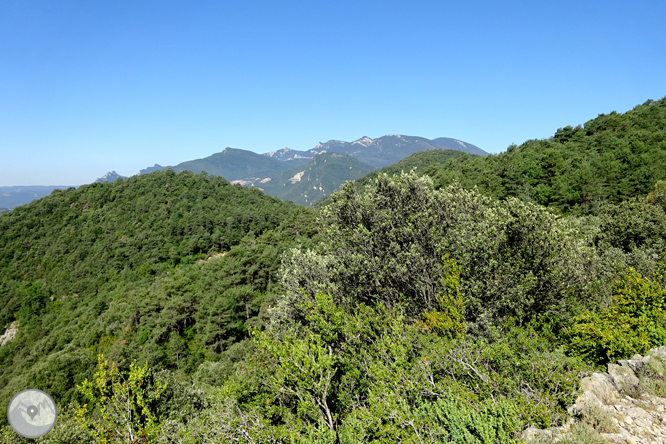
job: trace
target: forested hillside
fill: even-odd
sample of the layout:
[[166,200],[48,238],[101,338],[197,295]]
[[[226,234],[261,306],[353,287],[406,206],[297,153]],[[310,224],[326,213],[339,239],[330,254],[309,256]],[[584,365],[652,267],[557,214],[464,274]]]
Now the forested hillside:
[[325,153],[317,155],[306,164],[274,175],[272,177],[254,181],[252,185],[265,191],[266,193],[286,201],[291,201],[300,205],[309,206],[336,191],[345,181],[359,178],[371,171],[371,167],[350,156],[336,153]]
[[510,146],[505,153],[483,157],[465,156],[442,167],[433,177],[436,187],[442,187],[457,181],[467,188],[476,186],[482,193],[501,199],[513,197],[553,208],[560,212],[580,215],[596,213],[604,203],[618,203],[631,197],[648,195],[657,180],[666,180],[666,98],[656,101],[648,101],[624,114],[613,113],[600,115],[596,118],[576,127],[566,126],[558,130],[553,137],[545,140],[530,140],[518,146]]
[[165,168],[170,168],[177,172],[188,171],[199,173],[203,171],[212,174],[220,176],[230,181],[251,178],[263,178],[294,167],[298,163],[294,162],[282,162],[276,159],[246,150],[226,147],[224,151],[212,155],[203,159],[199,159],[183,162],[175,166]]
[[308,231],[308,214],[304,209],[244,187],[231,185],[220,177],[165,171],[109,183],[94,184],[64,191],[55,190],[50,196],[20,207],[0,217],[0,298],[0,325],[19,324],[16,338],[0,348],[0,395],[4,401],[23,386],[37,386],[49,392],[63,405],[77,398],[75,384],[92,375],[96,354],[101,353],[122,364],[135,360],[147,361],[155,368],[180,369],[191,375],[206,358],[221,359],[224,351],[248,336],[245,324],[256,317],[271,285],[275,281],[281,253]]
[[[0,216],[1,323],[17,335],[0,347],[2,402],[26,386],[46,390],[57,402],[60,410],[57,428],[37,443],[160,443],[189,444],[211,442],[252,443],[520,443],[520,433],[530,426],[547,427],[574,420],[570,442],[602,443],[613,421],[590,409],[570,417],[566,409],[575,401],[581,377],[611,362],[666,344],[666,182],[661,179],[664,128],[663,101],[646,104],[624,115],[601,116],[579,128],[565,128],[552,140],[527,142],[502,155],[483,158],[441,152],[421,154],[404,161],[418,170],[374,174],[361,185],[348,182],[315,211],[270,198],[258,190],[232,185],[217,177],[169,171],[62,191]],[[563,190],[563,185],[584,183],[604,191],[588,203],[555,199],[537,202],[535,189]],[[643,394],[665,395],[664,368],[645,368],[650,377],[620,390],[638,401]],[[6,425],[0,433],[2,443],[26,443]],[[629,171],[629,162],[643,181],[616,176]],[[487,184],[473,186],[487,172]],[[533,174],[522,180],[513,170]]]
[[[417,152],[407,157],[394,164],[368,174],[359,179],[354,181],[357,190],[361,191],[381,174],[384,173],[392,176],[404,172],[409,172],[414,169],[418,174],[425,174],[429,172],[432,174],[437,171],[445,164],[452,160],[462,156],[466,153],[457,150],[439,149],[433,149]],[[473,157],[477,156],[473,154],[467,154]]]

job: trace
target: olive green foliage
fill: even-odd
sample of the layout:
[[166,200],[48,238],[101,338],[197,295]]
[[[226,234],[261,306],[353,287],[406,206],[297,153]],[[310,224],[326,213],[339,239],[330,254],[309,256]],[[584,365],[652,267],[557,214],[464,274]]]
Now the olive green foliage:
[[654,190],[648,196],[646,200],[647,203],[652,205],[659,206],[666,211],[666,181],[658,181],[655,185]]
[[420,324],[425,330],[445,336],[454,339],[461,336],[465,332],[464,313],[464,302],[459,288],[460,282],[460,276],[461,268],[452,260],[446,256],[443,259],[445,270],[445,277],[441,278],[442,284],[440,287],[440,293],[437,298],[439,306],[434,311],[424,311],[423,316],[424,320]]
[[666,246],[666,217],[663,206],[647,204],[644,199],[632,198],[617,204],[603,204],[598,211],[599,225],[599,231],[594,240],[598,247],[603,250],[611,248],[616,248],[628,253],[637,249],[645,249],[656,252],[661,252]]
[[338,264],[333,270],[333,280],[340,284],[339,292],[347,297],[368,303],[380,301],[389,306],[405,301],[414,313],[436,308],[439,286],[438,277],[444,275],[444,267],[441,259],[445,253],[440,241],[441,224],[446,216],[441,213],[439,199],[428,180],[411,173],[391,178],[383,174],[366,194],[358,194],[350,182],[331,198],[331,204],[323,210],[323,216],[327,223],[327,238],[326,253],[336,259]]
[[[590,271],[596,254],[592,246],[580,241],[574,227],[547,209],[515,199],[499,202],[456,186],[435,190],[431,181],[414,173],[392,177],[381,175],[361,194],[350,184],[344,185],[321,214],[327,228],[327,239],[305,264],[286,263],[301,270],[297,273],[287,272],[285,286],[296,300],[301,289],[311,297],[324,286],[338,301],[374,303],[381,302],[391,306],[402,302],[411,316],[436,309],[441,285],[440,277],[446,274],[442,258],[447,255],[460,266],[460,287],[465,303],[465,316],[473,328],[486,328],[512,316],[525,323],[536,316],[566,318],[594,298],[589,289],[596,278]],[[317,276],[304,282],[303,275]],[[305,268],[318,271],[303,272]]]
[[566,332],[568,350],[571,354],[580,356],[591,363],[602,364],[622,358],[627,358],[636,353],[644,353],[651,348],[666,344],[666,313],[664,304],[666,295],[666,290],[663,286],[661,273],[651,280],[642,276],[633,269],[629,269],[623,279],[616,284],[614,302],[609,308],[596,312],[585,313],[575,318],[573,324]]
[[564,213],[583,214],[595,214],[601,204],[607,202],[616,204],[631,197],[646,196],[657,181],[666,179],[666,171],[663,167],[666,163],[666,98],[656,101],[649,101],[624,114],[612,113],[598,117],[574,128],[569,126],[559,129],[552,138],[541,140],[530,140],[518,146],[510,146],[505,153],[483,157],[465,156],[447,163],[437,171],[430,171],[438,188],[457,181],[467,188],[478,187],[482,193],[501,199],[512,197],[550,207]]

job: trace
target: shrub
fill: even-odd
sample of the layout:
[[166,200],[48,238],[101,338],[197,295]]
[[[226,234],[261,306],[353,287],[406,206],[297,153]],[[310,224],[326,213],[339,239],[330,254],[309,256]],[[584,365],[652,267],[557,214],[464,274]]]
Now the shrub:
[[327,226],[326,237],[317,252],[292,253],[291,259],[284,262],[281,274],[288,295],[275,313],[276,319],[287,320],[289,307],[304,294],[311,298],[324,287],[336,302],[352,306],[359,303],[370,305],[380,302],[389,307],[401,305],[410,319],[421,317],[422,312],[438,312],[443,282],[440,278],[448,273],[443,257],[448,257],[460,265],[460,290],[465,302],[465,318],[472,332],[482,332],[512,316],[523,324],[538,316],[568,318],[590,299],[589,257],[595,254],[575,239],[573,227],[548,210],[516,199],[499,202],[454,185],[436,191],[430,178],[404,173],[393,178],[381,173],[362,194],[357,192],[352,184],[347,184],[331,197],[331,203],[321,211],[322,224]]
[[128,372],[121,372],[114,363],[110,364],[100,354],[97,370],[92,381],[86,379],[77,387],[88,403],[79,407],[77,417],[80,422],[100,444],[122,441],[127,442],[140,442],[144,439],[149,440],[155,439],[159,430],[158,418],[155,413],[156,403],[166,385],[156,380],[147,363],[141,368],[132,362]]
[[599,365],[622,358],[629,357],[636,353],[644,353],[651,348],[666,344],[666,313],[664,305],[665,289],[661,286],[662,276],[657,272],[653,280],[645,278],[631,267],[622,280],[616,283],[613,305],[599,312],[587,312],[575,318],[572,326],[565,331],[566,346],[569,353],[581,357],[587,361]]

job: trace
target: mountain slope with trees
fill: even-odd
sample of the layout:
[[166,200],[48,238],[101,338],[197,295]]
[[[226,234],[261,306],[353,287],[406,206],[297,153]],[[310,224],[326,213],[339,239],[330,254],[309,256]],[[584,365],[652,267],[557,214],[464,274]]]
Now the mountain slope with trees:
[[256,319],[276,277],[281,253],[292,245],[306,242],[314,233],[307,228],[311,217],[304,208],[264,195],[261,191],[231,184],[218,177],[169,170],[109,183],[98,183],[64,191],[55,191],[49,196],[0,216],[0,299],[0,326],[18,325],[18,334],[0,349],[0,398],[6,401],[24,385],[43,388],[64,405],[79,398],[74,385],[92,374],[96,353],[103,353],[120,363],[141,359],[155,368],[169,368],[193,374],[205,359],[238,359],[242,354],[242,346],[225,358],[228,348],[247,339],[246,322]]
[[388,174],[389,176],[398,175],[402,172],[408,172],[413,169],[420,174],[437,171],[443,165],[452,160],[465,155],[462,151],[446,149],[434,149],[419,152],[412,154],[396,163],[385,167],[380,170],[372,172],[361,178],[354,181],[357,189],[362,190],[374,180],[382,173]]
[[666,180],[666,98],[656,101],[648,101],[623,114],[616,113],[602,114],[582,125],[561,127],[553,137],[545,140],[530,140],[518,146],[510,146],[505,153],[483,157],[463,157],[445,165],[437,172],[431,172],[437,187],[441,187],[457,181],[467,188],[476,187],[483,193],[500,199],[515,197],[552,208],[564,213],[580,214],[595,214],[604,203],[618,203],[634,196],[646,196],[658,180]]
[[177,172],[186,171],[191,171],[197,173],[204,172],[222,177],[229,181],[251,178],[263,178],[279,172],[293,167],[292,164],[284,162],[246,150],[231,148],[225,148],[224,151],[212,155],[203,159],[199,159],[183,162],[173,167],[166,167],[172,169]]
[[347,181],[357,179],[372,171],[372,167],[359,161],[351,156],[335,153],[323,153],[315,156],[311,161],[306,164],[261,180],[253,181],[252,185],[264,190],[268,194],[275,196],[285,201],[291,201],[299,205],[310,206],[339,189],[341,185]]

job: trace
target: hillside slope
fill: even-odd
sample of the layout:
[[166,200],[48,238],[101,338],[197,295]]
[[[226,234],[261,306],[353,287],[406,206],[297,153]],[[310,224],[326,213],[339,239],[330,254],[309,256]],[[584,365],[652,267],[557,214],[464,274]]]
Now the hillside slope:
[[260,155],[250,151],[240,149],[228,148],[221,152],[214,154],[206,158],[183,162],[171,168],[176,172],[187,171],[191,171],[197,173],[204,172],[222,177],[229,181],[254,177],[255,178],[265,177],[287,169],[294,165],[266,156]]
[[594,214],[604,202],[618,203],[632,196],[644,196],[651,191],[658,180],[666,180],[666,98],[656,101],[649,101],[624,114],[613,113],[600,115],[596,118],[576,127],[567,126],[558,130],[552,138],[544,140],[529,140],[518,146],[512,146],[504,153],[482,157],[462,157],[443,166],[439,171],[432,174],[438,188],[457,181],[467,188],[478,187],[483,193],[499,198],[516,197],[550,207],[566,213],[583,214]]
[[76,190],[57,191],[42,199],[17,208],[0,217],[0,327],[19,326],[15,338],[0,347],[0,400],[4,401],[26,385],[48,391],[60,405],[76,398],[75,384],[91,375],[96,353],[103,353],[121,364],[130,358],[147,361],[155,368],[171,368],[194,373],[205,357],[215,356],[219,362],[227,348],[247,337],[245,324],[257,316],[276,273],[282,252],[307,230],[309,217],[304,208],[267,196],[260,191],[230,184],[220,177],[163,171],[108,183],[85,185]]
[[372,172],[355,181],[356,189],[361,190],[373,180],[376,180],[379,174],[385,173],[391,176],[405,172],[409,172],[414,168],[418,174],[424,174],[428,171],[436,170],[445,164],[466,154],[463,151],[443,149],[434,149],[415,153],[403,159],[396,163],[383,168],[380,170]]
[[286,201],[291,201],[299,205],[309,206],[336,191],[344,182],[359,178],[373,170],[373,168],[347,155],[335,153],[325,153],[316,156],[307,164],[275,175],[271,177],[253,182],[253,186],[259,187],[269,194]]

